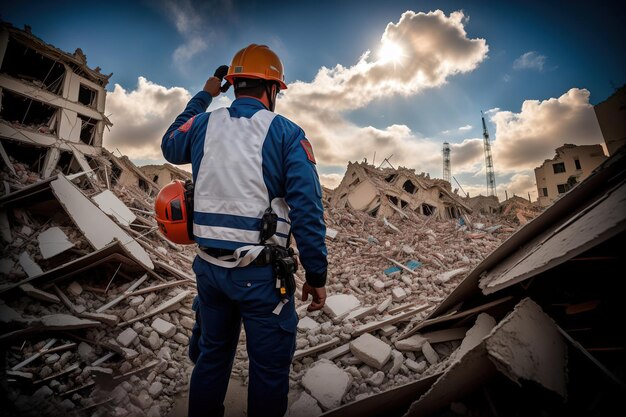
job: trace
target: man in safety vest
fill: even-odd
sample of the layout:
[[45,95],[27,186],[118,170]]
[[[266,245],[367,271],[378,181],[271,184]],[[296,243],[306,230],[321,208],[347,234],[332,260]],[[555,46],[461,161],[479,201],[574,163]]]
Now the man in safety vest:
[[205,112],[213,98],[220,94],[221,79],[209,77],[202,91],[195,95],[167,131],[162,140],[162,150],[166,160],[175,164],[191,163],[193,180],[193,238],[198,245],[198,254],[192,266],[197,278],[199,335],[195,363],[190,385],[189,416],[223,416],[224,402],[242,322],[245,328],[249,361],[248,416],[283,416],[287,408],[289,384],[289,371],[295,348],[297,317],[295,311],[293,273],[297,267],[293,250],[289,250],[291,235],[295,238],[306,281],[301,289],[303,302],[311,295],[310,311],[323,308],[326,297],[327,254],[321,192],[313,150],[302,129],[293,122],[273,112],[279,90],[286,89],[282,61],[267,46],[252,44],[235,54],[225,79],[234,86],[236,99],[230,107]]

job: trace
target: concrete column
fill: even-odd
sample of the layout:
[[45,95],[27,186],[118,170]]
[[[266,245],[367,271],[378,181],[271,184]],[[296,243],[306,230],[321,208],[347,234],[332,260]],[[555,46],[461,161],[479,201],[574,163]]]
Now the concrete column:
[[44,167],[41,173],[40,173],[44,179],[49,178],[52,172],[56,167],[61,155],[59,149],[55,147],[50,147],[47,152],[44,162]]

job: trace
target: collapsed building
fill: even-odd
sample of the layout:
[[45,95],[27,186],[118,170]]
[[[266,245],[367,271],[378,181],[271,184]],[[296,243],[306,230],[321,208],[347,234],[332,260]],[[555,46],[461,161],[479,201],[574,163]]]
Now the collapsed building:
[[160,188],[162,188],[173,180],[178,180],[185,181],[191,178],[191,173],[178,168],[167,163],[160,165],[144,165],[139,168],[141,172]]
[[452,193],[450,183],[439,179],[430,179],[429,175],[423,173],[416,175],[415,170],[402,167],[398,169],[388,168],[377,168],[364,162],[360,163],[350,161],[343,179],[330,198],[330,206],[338,208],[346,207],[365,212],[377,218],[387,218],[405,216],[407,211],[436,218],[441,220],[455,218],[471,213],[472,209],[462,201],[460,197]]

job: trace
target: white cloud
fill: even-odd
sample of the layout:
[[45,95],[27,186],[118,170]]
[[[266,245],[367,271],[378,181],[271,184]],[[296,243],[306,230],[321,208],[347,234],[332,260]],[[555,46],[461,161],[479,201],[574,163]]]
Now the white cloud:
[[515,60],[513,64],[513,68],[517,70],[526,69],[532,69],[540,71],[544,70],[544,65],[547,58],[546,56],[538,54],[536,51],[530,51],[523,54]]
[[320,164],[344,168],[348,161],[360,160],[374,151],[383,158],[393,154],[392,163],[427,171],[441,171],[441,144],[439,140],[419,138],[406,125],[393,125],[382,128],[359,126],[348,121],[343,114],[363,107],[375,100],[396,95],[405,96],[414,95],[425,89],[445,84],[448,78],[456,74],[472,71],[486,58],[488,48],[485,39],[468,39],[463,23],[465,15],[461,12],[453,12],[447,17],[441,10],[427,13],[417,13],[410,11],[403,13],[398,22],[388,24],[381,38],[381,44],[392,42],[402,48],[402,58],[398,61],[372,59],[369,51],[364,52],[358,62],[348,67],[339,64],[332,68],[321,68],[311,83],[299,81],[291,83],[278,103],[277,110],[300,125],[306,132],[313,145]]
[[468,124],[468,125],[463,126],[458,128],[459,131],[465,131],[470,130],[474,127],[473,126]]
[[519,113],[507,111],[499,111],[494,114],[491,119],[496,125],[496,139],[492,146],[495,169],[501,172],[511,172],[533,168],[540,165],[545,159],[553,157],[555,149],[566,143],[579,145],[598,144],[604,142],[595,114],[593,107],[589,102],[589,90],[573,88],[558,98],[551,98],[543,101],[533,100],[525,100]]
[[[162,160],[162,155],[160,147],[162,137],[178,115],[183,111],[187,103],[191,99],[191,95],[186,89],[179,87],[173,87],[169,88],[152,83],[143,77],[139,77],[136,89],[128,91],[118,84],[115,84],[114,91],[107,94],[106,105],[106,112],[113,125],[109,130],[104,132],[104,146],[112,151],[116,148],[131,159],[156,160]],[[231,101],[225,96],[221,96],[210,105],[209,109],[228,106]]]
[[320,181],[322,185],[331,189],[333,189],[337,187],[343,178],[343,175],[341,175],[333,173],[334,174],[323,174],[319,175]]

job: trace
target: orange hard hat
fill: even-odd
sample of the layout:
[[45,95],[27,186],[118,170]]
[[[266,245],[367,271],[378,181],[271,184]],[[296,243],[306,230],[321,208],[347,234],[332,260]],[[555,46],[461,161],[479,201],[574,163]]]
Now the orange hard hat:
[[237,52],[233,58],[225,79],[235,86],[234,78],[251,78],[268,80],[277,82],[281,89],[288,89],[284,81],[284,74],[283,65],[278,55],[265,45],[251,44]]
[[182,244],[194,244],[193,234],[188,225],[189,216],[194,214],[187,212],[188,208],[185,197],[186,187],[184,182],[180,180],[174,180],[162,188],[159,192],[155,200],[155,217],[160,231],[167,239],[175,243]]

